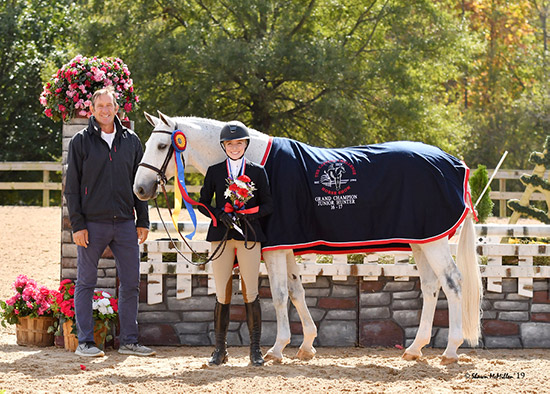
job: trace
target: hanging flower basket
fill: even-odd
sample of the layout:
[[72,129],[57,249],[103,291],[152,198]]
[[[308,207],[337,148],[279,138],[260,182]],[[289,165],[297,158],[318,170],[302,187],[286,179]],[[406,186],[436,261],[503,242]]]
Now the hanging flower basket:
[[90,117],[91,97],[95,91],[108,86],[113,86],[118,103],[122,112],[121,117],[124,121],[127,113],[135,110],[140,98],[135,94],[133,84],[127,65],[119,58],[99,58],[95,57],[89,58],[78,55],[58,70],[45,85],[40,97],[40,103],[45,107],[44,114],[55,121],[61,120],[68,122],[75,117]]

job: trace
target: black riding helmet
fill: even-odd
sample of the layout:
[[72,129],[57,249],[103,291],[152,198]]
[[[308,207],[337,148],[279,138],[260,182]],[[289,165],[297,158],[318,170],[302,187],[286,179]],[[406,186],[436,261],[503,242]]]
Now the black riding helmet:
[[223,142],[226,141],[243,139],[247,140],[247,144],[246,148],[248,148],[250,137],[248,129],[242,122],[238,121],[230,121],[223,126],[220,133],[220,144],[225,153],[225,148]]

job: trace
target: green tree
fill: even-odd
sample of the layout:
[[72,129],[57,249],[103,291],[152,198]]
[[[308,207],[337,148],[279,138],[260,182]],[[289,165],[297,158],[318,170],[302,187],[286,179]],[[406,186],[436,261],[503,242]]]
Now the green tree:
[[0,160],[10,161],[23,160],[48,160],[60,156],[61,150],[60,125],[55,124],[42,115],[43,110],[39,102],[39,96],[42,89],[43,74],[49,62],[63,55],[63,48],[67,46],[70,22],[69,10],[72,2],[63,0],[54,2],[39,0],[0,0],[0,51],[2,55],[0,59],[0,137],[3,147],[0,151]]
[[[338,146],[379,142],[398,139],[419,140],[439,145],[455,153],[463,148],[468,129],[461,120],[457,104],[449,100],[445,84],[453,74],[458,76],[468,35],[439,4],[429,1],[388,0],[384,1],[347,0],[336,2],[325,0],[158,0],[153,2],[142,0],[93,1],[88,8],[80,44],[85,55],[121,56],[130,67],[145,110],[150,111],[160,110],[171,115],[191,115],[216,118],[222,120],[239,119],[265,133],[291,137],[321,146]],[[137,119],[139,128],[149,129],[141,119]]]
[[[475,204],[479,198],[489,179],[486,166],[478,165],[477,169],[475,170],[470,178],[469,182],[471,190],[472,203]],[[481,223],[485,223],[487,218],[491,215],[494,204],[489,195],[491,191],[491,187],[488,187],[478,204],[476,208],[478,218]]]
[[[56,63],[56,58],[64,58],[64,52],[70,41],[71,12],[75,11],[74,2],[63,0],[54,2],[42,0],[0,0],[0,89],[0,138],[2,145],[0,152],[0,161],[30,161],[53,160],[61,156],[61,125],[53,123],[43,115],[43,109],[39,102],[39,98],[45,73],[49,72],[48,64]],[[31,203],[41,203],[41,191],[0,191],[0,204]],[[41,172],[5,172],[0,174],[0,181],[38,181],[42,179]]]
[[542,144],[550,128],[548,113],[549,109],[547,96],[550,91],[548,82],[546,17],[549,6],[546,0],[492,0],[481,2],[463,2],[462,14],[468,22],[470,29],[484,45],[470,61],[470,65],[460,85],[464,98],[464,109],[465,119],[473,128],[472,140],[467,158],[470,165],[482,163],[490,167],[495,166],[504,151],[508,149],[509,155],[504,166],[510,168],[524,168],[528,165],[527,161],[528,153]]

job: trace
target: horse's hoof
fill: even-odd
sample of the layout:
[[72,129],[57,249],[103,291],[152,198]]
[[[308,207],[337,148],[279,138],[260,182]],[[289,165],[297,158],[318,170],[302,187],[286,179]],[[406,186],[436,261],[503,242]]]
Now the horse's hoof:
[[441,363],[441,365],[447,365],[451,364],[456,363],[458,362],[458,358],[454,357],[452,357],[442,356]]
[[316,351],[313,347],[312,350],[313,351],[306,351],[302,349],[299,349],[296,356],[299,360],[304,361],[308,361],[314,358],[316,353]]
[[405,352],[402,356],[402,358],[408,361],[414,361],[419,359],[420,357],[420,355],[416,355],[409,353]]
[[268,351],[263,357],[265,362],[269,361],[273,361],[275,363],[282,363],[283,358],[275,356],[272,352]]

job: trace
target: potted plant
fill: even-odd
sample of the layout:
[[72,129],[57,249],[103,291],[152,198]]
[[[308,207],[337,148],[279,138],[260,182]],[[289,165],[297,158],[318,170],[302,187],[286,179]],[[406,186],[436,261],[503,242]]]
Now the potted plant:
[[127,65],[119,58],[108,57],[104,58],[89,58],[78,55],[59,69],[44,86],[43,90],[40,96],[40,103],[45,107],[44,114],[55,121],[61,120],[68,122],[75,117],[90,117],[91,97],[96,90],[113,85],[121,113],[118,116],[125,121],[126,114],[136,109],[139,98],[135,93],[133,83]]
[[1,323],[5,328],[7,324],[16,324],[16,336],[18,345],[52,346],[54,339],[53,333],[54,329],[54,313],[51,306],[55,301],[57,293],[55,290],[51,290],[44,286],[38,286],[36,282],[24,275],[19,275],[16,279],[12,286],[15,291],[14,295],[6,301],[0,301],[0,313]]
[[[53,308],[63,328],[64,340],[66,350],[74,351],[78,345],[78,332],[74,323],[75,317],[74,301],[75,285],[70,279],[65,279],[60,284],[59,291]],[[110,334],[112,324],[118,317],[118,302],[116,298],[107,292],[96,290],[93,295],[92,303],[93,313],[93,317],[95,321],[94,332],[94,341],[98,347],[103,348],[104,343],[112,338]]]

